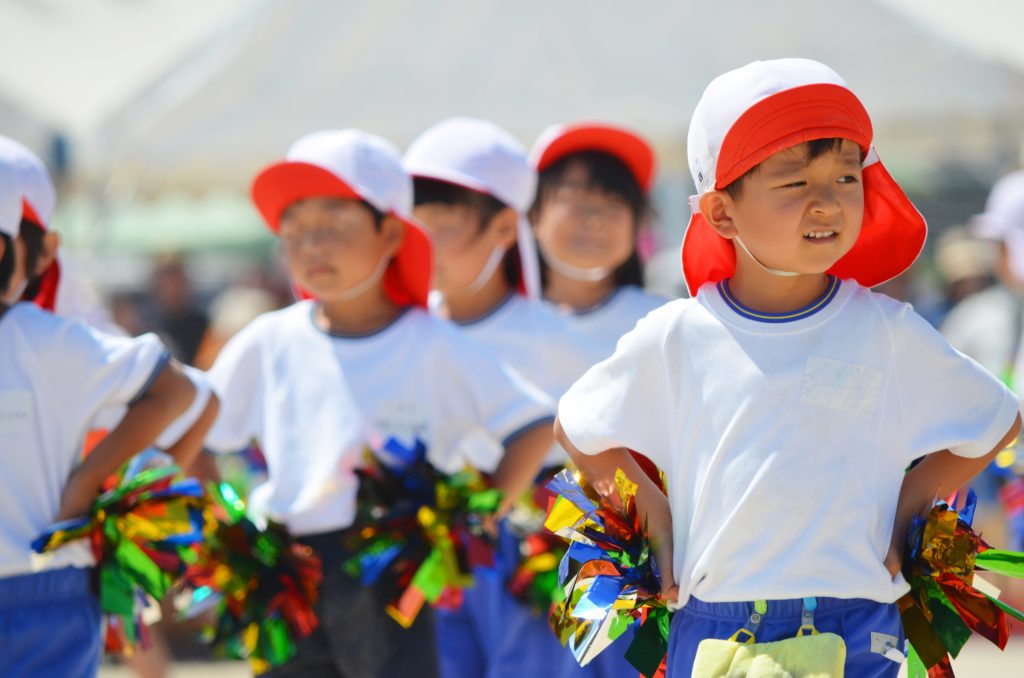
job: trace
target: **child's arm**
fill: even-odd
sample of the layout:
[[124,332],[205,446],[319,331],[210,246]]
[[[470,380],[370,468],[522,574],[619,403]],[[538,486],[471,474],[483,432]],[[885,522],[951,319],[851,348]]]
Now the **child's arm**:
[[215,421],[220,410],[220,402],[216,394],[210,393],[207,403],[201,415],[184,435],[173,445],[166,449],[166,453],[173,457],[178,466],[184,471],[194,475],[191,471],[202,451],[205,438]]
[[129,407],[123,419],[94,449],[71,475],[65,488],[57,520],[65,520],[87,513],[104,480],[129,458],[143,450],[156,439],[159,434],[187,409],[196,392],[195,386],[173,360],[159,374],[145,393]]
[[640,467],[629,452],[623,448],[611,449],[595,455],[585,454],[573,445],[562,428],[560,421],[556,417],[555,436],[582,474],[600,495],[609,496],[616,494],[614,478],[617,470],[621,469],[629,479],[637,485],[636,502],[638,512],[646,522],[648,534],[661,577],[662,595],[671,602],[678,599],[678,587],[674,579],[672,521],[668,498]]
[[549,418],[538,423],[515,437],[507,446],[501,459],[492,476],[494,487],[502,491],[503,499],[498,511],[499,516],[504,514],[533,483],[541,469],[544,459],[554,442]]
[[943,498],[966,484],[985,468],[995,456],[1017,437],[1021,429],[1021,418],[1019,413],[1009,431],[991,451],[982,457],[970,458],[955,455],[947,450],[927,455],[922,461],[906,473],[902,485],[897,507],[891,544],[884,563],[893,577],[900,571],[904,546],[913,516],[927,513],[936,498]]

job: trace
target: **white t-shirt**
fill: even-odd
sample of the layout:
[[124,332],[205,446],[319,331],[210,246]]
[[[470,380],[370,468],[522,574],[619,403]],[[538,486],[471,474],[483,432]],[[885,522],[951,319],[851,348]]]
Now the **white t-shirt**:
[[469,466],[492,472],[502,457],[503,445],[519,433],[552,417],[552,409],[538,392],[449,325],[418,309],[408,309],[388,327],[364,337],[333,335],[318,328],[313,319],[314,302],[306,301],[259,317],[228,342],[208,375],[223,404],[218,418],[206,443],[212,451],[232,453],[256,438],[267,459],[269,480],[253,492],[251,506],[255,512],[285,522],[296,535],[316,533],[348,527],[353,521],[358,481],[352,470],[362,465],[367,444],[378,450],[389,437],[411,446],[417,439],[426,444],[431,463],[447,473]]
[[668,299],[650,293],[635,285],[627,285],[617,288],[609,297],[599,304],[591,308],[583,310],[576,310],[566,305],[549,303],[558,313],[564,316],[575,330],[601,347],[603,351],[602,358],[610,356],[620,338],[635,327],[636,322],[653,310],[667,303]]
[[[470,338],[486,348],[507,365],[546,394],[553,410],[555,404],[571,385],[604,356],[596,344],[572,329],[566,321],[541,302],[531,301],[518,294],[510,294],[506,299],[485,315],[472,321],[454,323]],[[563,464],[567,458],[564,451],[556,442],[545,460],[545,464]]]
[[83,323],[54,316],[26,302],[11,307],[0,321],[0,509],[0,577],[27,573],[41,567],[88,566],[93,562],[86,548],[69,544],[38,565],[34,565],[29,544],[56,518],[65,484],[80,458],[84,437],[100,409],[113,405],[126,405],[143,393],[170,357],[157,336],[150,334],[134,339],[101,334]]
[[720,285],[704,285],[695,299],[674,301],[651,313],[623,338],[613,356],[590,370],[560,401],[559,418],[570,440],[585,454],[623,446],[645,453],[666,472],[673,519],[674,566],[683,604],[691,595],[714,602],[825,596],[892,602],[909,589],[901,576],[893,580],[883,566],[905,467],[915,458],[944,449],[969,458],[987,454],[1009,430],[1018,411],[1018,399],[976,363],[959,353],[908,306],[844,280],[829,301],[824,299],[786,322],[753,319],[754,314],[727,300]]

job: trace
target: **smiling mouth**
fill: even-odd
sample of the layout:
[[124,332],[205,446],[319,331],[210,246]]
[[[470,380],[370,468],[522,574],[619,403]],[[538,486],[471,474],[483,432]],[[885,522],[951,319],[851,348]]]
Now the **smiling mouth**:
[[834,230],[819,230],[808,233],[803,236],[806,241],[814,243],[826,243],[835,241],[838,236],[838,231]]

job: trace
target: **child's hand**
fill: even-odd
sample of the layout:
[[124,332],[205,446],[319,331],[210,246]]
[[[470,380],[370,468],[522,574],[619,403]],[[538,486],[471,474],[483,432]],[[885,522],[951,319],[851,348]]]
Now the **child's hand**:
[[637,495],[637,509],[646,514],[648,536],[661,580],[663,598],[668,602],[674,603],[678,600],[679,590],[674,577],[674,566],[672,520],[668,499],[658,491],[645,496]]

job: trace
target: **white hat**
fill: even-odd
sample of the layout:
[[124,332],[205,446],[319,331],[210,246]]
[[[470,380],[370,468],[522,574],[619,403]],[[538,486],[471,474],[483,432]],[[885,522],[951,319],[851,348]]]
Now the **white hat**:
[[20,185],[16,168],[4,158],[0,157],[0,233],[9,236],[12,240],[18,236],[22,214],[22,197]]
[[406,225],[405,236],[385,275],[385,288],[394,303],[426,306],[431,274],[431,252],[429,238],[412,215],[412,181],[403,168],[398,150],[383,138],[356,129],[315,131],[292,144],[284,160],[262,170],[254,180],[251,191],[253,201],[271,230],[277,232],[282,214],[288,206],[300,200],[315,197],[331,197],[363,200],[382,213],[395,216]]
[[411,144],[403,159],[406,170],[415,178],[438,180],[490,195],[518,212],[517,239],[520,261],[522,291],[530,298],[538,298],[540,294],[540,277],[535,245],[526,214],[533,202],[537,180],[536,173],[529,161],[525,147],[507,131],[489,121],[464,117],[448,118],[426,130]]
[[705,221],[699,210],[699,195],[724,188],[775,153],[804,142],[827,138],[847,138],[860,146],[863,162],[864,218],[860,234],[852,249],[828,272],[841,278],[852,278],[869,288],[904,272],[921,252],[927,232],[923,218],[885,169],[871,145],[873,134],[870,118],[860,101],[831,68],[808,59],[780,59],[754,62],[719,76],[709,84],[694,112],[688,134],[687,153],[697,193],[690,201],[692,215],[684,240],[682,254],[684,275],[691,295],[704,284],[730,277],[735,269],[735,251],[731,243],[717,234]]
[[0,135],[0,159],[12,165],[17,172],[22,198],[25,202],[24,217],[46,229],[50,228],[56,204],[56,197],[54,185],[45,166],[38,156],[24,145],[12,139]]
[[1003,241],[1006,246],[1009,263],[1015,277],[1024,280],[1024,170],[1006,175],[997,182],[989,194],[983,213],[972,218],[969,224],[972,232],[976,237]]

